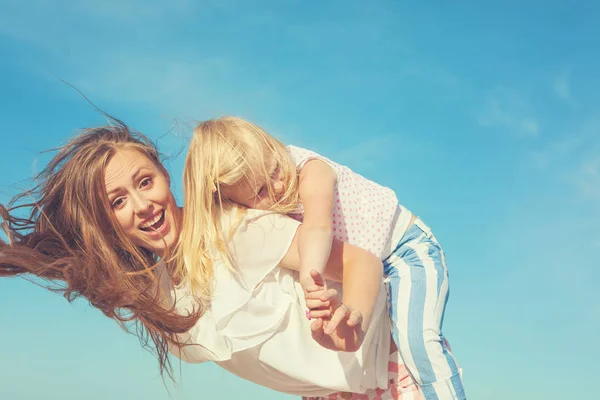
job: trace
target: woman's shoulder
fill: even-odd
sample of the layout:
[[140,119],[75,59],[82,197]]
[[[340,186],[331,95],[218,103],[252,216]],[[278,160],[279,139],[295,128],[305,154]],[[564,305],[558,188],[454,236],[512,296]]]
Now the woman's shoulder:
[[245,209],[237,209],[229,212],[222,216],[221,221],[224,238],[228,244],[230,253],[239,259],[252,259],[264,253],[258,260],[264,260],[270,254],[277,254],[282,257],[286,252],[294,237],[300,223],[288,216],[263,210]]
[[240,274],[249,287],[253,287],[277,267],[290,248],[300,223],[293,219],[284,215],[266,211],[247,209],[241,214],[232,213],[222,218],[223,233],[231,266]]

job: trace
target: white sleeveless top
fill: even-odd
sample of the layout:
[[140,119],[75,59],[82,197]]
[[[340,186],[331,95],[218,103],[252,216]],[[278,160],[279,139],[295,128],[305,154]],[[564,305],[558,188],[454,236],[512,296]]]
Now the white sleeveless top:
[[[211,361],[243,378],[278,391],[300,396],[321,396],[340,391],[362,393],[369,389],[387,387],[387,368],[390,350],[390,330],[385,287],[382,283],[363,345],[356,353],[330,351],[320,346],[311,337],[310,324],[305,315],[305,299],[295,271],[277,266],[287,252],[300,223],[288,217],[257,210],[248,210],[229,244],[229,249],[239,272],[233,273],[222,263],[216,263],[212,306],[186,335],[190,345],[183,352],[173,351],[175,355],[188,362],[197,363]],[[194,303],[185,286],[170,290],[171,302],[176,295],[178,311],[189,309]],[[234,217],[223,216],[223,231],[227,233],[236,221]],[[331,286],[341,290],[341,285],[331,282]]]
[[370,252],[381,259],[387,258],[392,252],[408,228],[412,216],[411,212],[399,204],[396,195],[392,189],[380,185],[354,172],[350,168],[336,163],[314,152],[299,147],[288,145],[287,149],[295,163],[298,173],[309,160],[317,159],[325,162],[333,169],[337,177],[337,184],[335,190],[333,222],[333,233],[335,238],[364,249]]

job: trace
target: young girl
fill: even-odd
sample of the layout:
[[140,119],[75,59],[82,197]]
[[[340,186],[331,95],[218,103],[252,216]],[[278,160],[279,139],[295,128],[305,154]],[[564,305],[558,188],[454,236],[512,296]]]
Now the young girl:
[[[428,227],[408,210],[399,204],[393,191],[366,179],[351,170],[313,152],[293,146],[286,147],[255,124],[236,117],[225,117],[200,123],[195,130],[195,140],[218,141],[221,146],[230,147],[249,167],[243,178],[226,182],[213,182],[210,190],[226,200],[251,208],[287,213],[303,221],[303,229],[299,230],[297,243],[300,262],[299,276],[310,311],[306,316],[322,318],[331,317],[330,312],[315,301],[313,280],[324,273],[333,238],[364,248],[382,260],[388,288],[389,312],[392,320],[393,338],[410,372],[421,387],[427,399],[461,399],[465,398],[458,366],[441,331],[443,316],[448,294],[448,277],[443,251]],[[332,321],[324,332],[330,334],[342,318],[333,313]],[[344,280],[344,290],[361,285],[361,276],[354,281]],[[215,158],[204,162],[218,164],[222,161]]]

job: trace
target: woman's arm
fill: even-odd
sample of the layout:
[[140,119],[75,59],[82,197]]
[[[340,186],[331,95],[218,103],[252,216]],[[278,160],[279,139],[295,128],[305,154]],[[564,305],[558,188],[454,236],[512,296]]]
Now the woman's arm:
[[[330,253],[325,267],[325,277],[329,279],[342,282],[343,288],[342,302],[351,309],[359,311],[363,317],[361,325],[364,331],[368,326],[381,285],[383,274],[383,267],[381,261],[375,256],[367,251],[338,240],[333,239]],[[304,226],[300,225],[296,234],[287,252],[280,262],[280,266],[295,270],[300,270],[300,258],[298,253],[297,240]]]
[[[243,272],[246,284],[253,287],[259,283],[269,271],[278,266],[298,271],[300,267],[300,257],[298,249],[298,239],[305,227],[297,221],[284,215],[255,210],[247,210],[245,221],[241,222],[228,244],[228,250],[236,268]],[[383,268],[380,260],[367,251],[337,240],[333,239],[330,253],[325,266],[325,278],[343,283],[343,301],[346,306],[361,313],[363,317],[362,323],[359,327],[366,329],[369,323],[378,294],[381,287]],[[230,218],[225,220],[226,226],[225,231],[231,226]],[[360,341],[347,347],[350,348],[360,346]],[[337,350],[345,350],[338,346]]]

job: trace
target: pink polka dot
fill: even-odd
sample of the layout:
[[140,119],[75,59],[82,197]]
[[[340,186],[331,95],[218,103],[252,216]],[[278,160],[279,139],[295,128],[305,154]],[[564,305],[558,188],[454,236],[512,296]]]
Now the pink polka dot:
[[[385,241],[390,235],[393,220],[397,205],[397,201],[393,192],[389,189],[380,186],[352,172],[346,167],[324,160],[335,169],[338,179],[338,184],[336,188],[335,205],[333,214],[334,236],[339,239],[366,249],[377,255],[381,254]],[[287,147],[298,167],[303,166],[307,160],[314,158],[323,158],[313,152],[291,146]]]

